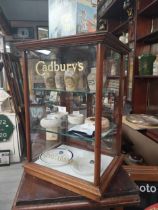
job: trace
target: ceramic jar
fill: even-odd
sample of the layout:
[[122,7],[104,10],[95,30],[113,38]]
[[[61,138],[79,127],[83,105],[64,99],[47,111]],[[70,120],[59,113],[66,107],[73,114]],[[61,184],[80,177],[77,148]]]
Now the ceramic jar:
[[64,90],[65,88],[64,75],[64,73],[60,71],[58,71],[57,73],[56,71],[55,78],[55,82],[56,88],[60,90]]
[[84,71],[82,71],[78,73],[79,79],[78,86],[78,90],[83,90],[81,91],[86,90],[87,90],[88,84],[87,83],[87,79],[86,75]]
[[46,140],[50,140],[48,141],[52,140],[50,141],[55,140],[56,142],[57,138],[57,134],[56,134],[58,130],[59,122],[59,121],[51,119],[50,120],[47,116],[46,118],[44,118],[40,121],[40,125],[44,128],[46,129]]
[[44,79],[45,86],[48,90],[49,89],[55,88],[55,76],[54,72],[45,72]]
[[[91,70],[92,71],[88,74],[87,78],[88,84],[88,88],[89,86],[90,91],[96,91],[96,67],[92,67]],[[103,78],[102,76],[103,80],[103,86],[104,86],[106,79],[106,77],[103,71]]]
[[122,43],[126,44],[126,37],[124,33],[119,37],[119,39]]
[[54,113],[48,114],[46,118],[41,119],[40,124],[42,127],[46,129],[46,140],[56,140],[54,141],[58,140],[58,134],[57,134],[59,129],[62,125],[63,119],[67,114],[68,113],[56,112]]
[[147,54],[142,54],[139,58],[139,74],[142,75],[152,75],[153,73],[153,63],[156,57],[156,56],[149,53],[145,53]]
[[66,71],[65,72],[64,77],[65,87],[67,91],[74,91],[78,89],[79,79],[79,75],[77,71],[73,71],[75,70],[72,68],[70,70],[70,68]]
[[116,66],[116,64],[114,60],[112,61],[111,70],[111,76],[115,76],[117,71]]
[[81,91],[86,90],[87,90],[88,86],[87,79],[87,70],[86,72],[88,64],[87,61],[82,61],[83,65],[83,70],[82,71],[78,71],[79,79],[78,90],[83,90]]
[[158,75],[158,55],[157,55],[155,60],[153,64],[153,75],[156,76]]
[[91,67],[91,72],[89,73],[87,78],[88,82],[88,84],[90,91],[96,91],[96,69],[94,66],[92,69]]

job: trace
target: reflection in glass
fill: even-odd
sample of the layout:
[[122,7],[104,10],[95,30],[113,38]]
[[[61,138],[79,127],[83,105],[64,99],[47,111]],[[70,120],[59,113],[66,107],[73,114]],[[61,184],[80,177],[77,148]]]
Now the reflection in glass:
[[116,144],[116,140],[118,133],[118,128],[120,117],[119,102],[120,104],[119,98],[120,100],[120,79],[121,71],[120,73],[121,67],[120,69],[121,62],[120,58],[121,58],[120,54],[108,48],[106,49],[105,58],[105,62],[103,74],[107,75],[105,80],[105,76],[103,76],[103,85],[102,104],[102,108],[103,106],[102,113],[102,117],[108,119],[109,123],[109,125],[107,131],[103,132],[102,133],[102,151],[106,150],[109,154],[115,153]]

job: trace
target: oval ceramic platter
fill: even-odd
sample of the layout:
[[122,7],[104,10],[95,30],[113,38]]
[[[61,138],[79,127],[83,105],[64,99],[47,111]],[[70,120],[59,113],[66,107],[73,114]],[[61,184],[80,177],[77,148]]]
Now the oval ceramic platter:
[[45,152],[40,155],[40,160],[47,165],[54,166],[61,166],[69,164],[73,157],[73,153],[69,150],[61,148],[54,148],[56,149],[52,149]]

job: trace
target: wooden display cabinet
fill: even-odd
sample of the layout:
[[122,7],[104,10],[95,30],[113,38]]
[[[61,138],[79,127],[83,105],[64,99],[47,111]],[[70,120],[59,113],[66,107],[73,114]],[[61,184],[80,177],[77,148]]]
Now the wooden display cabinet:
[[98,32],[98,33],[44,40],[21,43],[17,44],[18,49],[24,51],[23,64],[25,105],[26,123],[27,153],[28,163],[24,166],[25,172],[36,177],[72,191],[94,200],[100,200],[103,194],[106,190],[112,178],[115,174],[120,166],[123,158],[120,152],[121,148],[121,134],[123,97],[124,69],[124,56],[129,53],[129,48],[123,44],[111,34],[106,32]]

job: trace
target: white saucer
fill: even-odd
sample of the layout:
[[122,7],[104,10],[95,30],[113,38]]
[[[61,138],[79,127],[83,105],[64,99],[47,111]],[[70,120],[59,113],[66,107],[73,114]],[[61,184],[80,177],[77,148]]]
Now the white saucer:
[[71,163],[71,167],[74,172],[80,175],[87,176],[93,176],[94,174],[94,158],[88,157],[76,157]]

